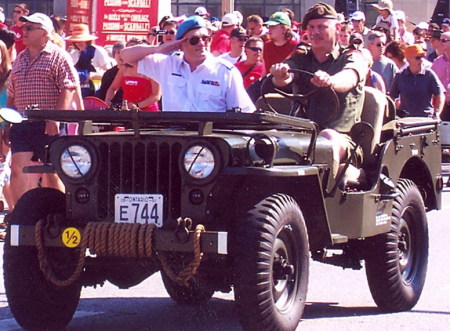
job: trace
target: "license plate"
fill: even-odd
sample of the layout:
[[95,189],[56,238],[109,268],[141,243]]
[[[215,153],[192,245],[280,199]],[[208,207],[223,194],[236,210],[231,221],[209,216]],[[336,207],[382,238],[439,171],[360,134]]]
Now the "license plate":
[[154,224],[158,227],[163,226],[163,196],[159,194],[115,194],[115,222],[149,224]]

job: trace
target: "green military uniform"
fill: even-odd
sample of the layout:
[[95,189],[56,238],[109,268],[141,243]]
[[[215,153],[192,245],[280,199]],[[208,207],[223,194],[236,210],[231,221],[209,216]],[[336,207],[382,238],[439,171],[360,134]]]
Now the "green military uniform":
[[[337,93],[339,103],[337,113],[334,113],[336,104],[332,92],[329,88],[322,88],[309,99],[308,104],[305,109],[306,117],[317,123],[322,129],[327,128],[331,128],[343,133],[348,133],[354,123],[359,122],[363,105],[363,89],[368,69],[368,65],[359,51],[345,49],[336,45],[326,62],[319,63],[310,49],[298,48],[289,59],[284,62],[289,65],[291,69],[300,69],[312,73],[321,70],[333,75],[345,69],[351,69],[355,70],[359,77],[357,85],[352,89],[346,93]],[[312,77],[304,73],[295,73],[293,83],[293,91],[296,93],[305,94],[317,88],[310,81]]]

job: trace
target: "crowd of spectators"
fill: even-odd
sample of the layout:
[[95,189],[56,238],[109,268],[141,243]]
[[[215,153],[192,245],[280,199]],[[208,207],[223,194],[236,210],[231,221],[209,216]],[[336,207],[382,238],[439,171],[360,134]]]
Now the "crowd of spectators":
[[[308,33],[305,23],[296,21],[294,12],[288,8],[283,8],[266,18],[253,14],[245,18],[237,11],[225,14],[221,19],[210,16],[206,7],[199,7],[192,13],[178,17],[166,16],[141,40],[128,40],[126,44],[121,41],[112,46],[112,53],[108,54],[104,47],[95,43],[96,37],[85,24],[76,24],[71,32],[64,29],[65,19],[55,16],[51,17],[52,29],[48,24],[47,17],[33,16],[25,3],[15,5],[10,27],[0,21],[0,107],[8,106],[22,111],[28,105],[34,104],[50,109],[84,109],[83,98],[96,96],[114,109],[125,103],[142,111],[197,110],[224,111],[231,107],[253,111],[254,107],[245,91],[260,85],[266,74],[270,73],[274,65],[299,56],[310,49],[315,34]],[[337,21],[336,38],[329,39],[342,49],[361,55],[364,60],[364,84],[377,89],[395,99],[399,114],[403,116],[428,116],[450,121],[450,18],[444,18],[440,24],[425,20],[411,25],[406,12],[395,10],[391,0],[381,0],[372,5],[379,13],[373,26],[367,26],[365,12],[357,11],[346,17],[342,14],[326,17]],[[54,104],[39,104],[40,99],[32,100],[28,97],[22,100],[17,87],[20,81],[20,68],[34,65],[33,49],[37,50],[36,58],[51,44],[65,54],[63,58],[67,73],[76,73],[75,77],[58,82],[50,89],[41,92],[43,96],[53,92]],[[22,183],[19,191],[12,189],[13,195],[9,194],[8,179],[4,170],[0,182],[11,210],[22,191],[36,186],[36,182]],[[13,178],[18,177],[16,167],[22,167],[32,161],[36,153],[33,149],[13,150]],[[8,127],[3,121],[0,133],[2,137],[0,160],[4,163],[10,147]],[[37,29],[47,32],[33,48],[36,37],[30,34]],[[226,82],[233,89],[216,93],[213,88]],[[58,101],[58,97],[66,89],[70,90],[63,104]],[[40,90],[48,85],[36,80]],[[27,153],[24,159],[14,155],[23,152]],[[254,104],[258,97],[257,93],[250,96]],[[186,92],[186,99],[175,97]],[[330,51],[324,57],[335,56]],[[227,95],[234,95],[231,99],[225,101]],[[211,80],[208,75],[217,75]],[[37,67],[37,71],[46,69]]]

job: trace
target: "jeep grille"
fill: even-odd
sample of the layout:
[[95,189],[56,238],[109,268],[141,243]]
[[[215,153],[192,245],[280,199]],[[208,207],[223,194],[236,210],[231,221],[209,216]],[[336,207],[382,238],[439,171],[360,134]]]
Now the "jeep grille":
[[171,142],[163,141],[138,142],[134,143],[126,142],[121,144],[117,142],[101,142],[98,147],[100,165],[97,179],[98,195],[97,213],[99,218],[114,217],[114,199],[116,193],[158,193],[164,195],[164,219],[177,218],[180,213],[181,185],[181,178],[178,164],[181,147],[181,143]]

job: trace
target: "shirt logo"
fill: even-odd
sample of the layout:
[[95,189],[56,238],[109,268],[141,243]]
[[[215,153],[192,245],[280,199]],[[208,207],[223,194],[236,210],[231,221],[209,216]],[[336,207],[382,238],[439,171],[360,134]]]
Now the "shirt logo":
[[207,80],[203,79],[201,82],[201,84],[216,86],[220,87],[218,86],[220,86],[220,82],[219,81]]

